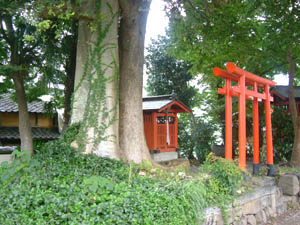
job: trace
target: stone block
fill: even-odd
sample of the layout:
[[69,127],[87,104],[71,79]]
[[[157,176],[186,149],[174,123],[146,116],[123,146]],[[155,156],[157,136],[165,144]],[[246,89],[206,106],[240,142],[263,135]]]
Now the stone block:
[[279,203],[279,198],[277,201],[276,197],[276,193],[275,193],[271,195],[271,206],[270,206],[273,212],[276,213],[276,205],[278,201]]
[[242,217],[241,222],[240,224],[243,225],[247,225],[247,217]]
[[295,172],[289,172],[284,175],[293,175],[297,176],[297,177],[300,182],[300,174]]
[[256,200],[255,200],[248,202],[243,205],[239,207],[241,211],[241,215],[257,214],[261,209],[261,204],[259,199],[258,199]]
[[265,209],[266,215],[269,215],[266,217],[274,217],[275,213],[273,209],[270,207],[268,207]]
[[204,209],[204,221],[200,221],[200,224],[203,225],[224,225],[224,221],[221,210],[217,207],[211,207]]
[[276,213],[279,215],[285,212],[286,212],[287,208],[287,202],[279,202],[281,203],[277,204],[276,209]]
[[256,221],[258,225],[261,224],[263,224],[267,222],[267,220],[265,212],[262,210],[257,214],[255,215]]
[[293,202],[294,197],[293,199],[294,196],[290,196],[284,195],[280,198],[279,202],[284,202],[288,203],[289,202]]
[[288,195],[294,195],[298,194],[299,190],[299,182],[298,177],[294,175],[288,175],[290,174],[281,176],[278,184],[281,189],[282,189],[283,193],[283,194]]
[[247,218],[247,224],[252,225],[257,225],[256,219],[254,215],[249,215]]
[[[267,207],[268,206],[272,204],[272,202],[271,195],[266,196],[262,197],[260,201],[261,207],[262,209]],[[257,214],[255,213],[254,213],[252,214]]]
[[152,157],[155,162],[162,162],[178,159],[178,152],[161,152],[163,153],[159,153],[151,154]]
[[269,211],[268,211],[266,207],[263,211],[264,211],[267,219],[270,217]]
[[264,177],[253,177],[252,180],[256,185],[261,186],[271,186],[275,185],[275,178],[273,177],[266,176]]
[[298,197],[296,196],[292,196],[292,200],[290,200],[294,203],[298,203]]
[[256,200],[261,198],[264,196],[275,194],[277,187],[275,186],[266,186],[264,187],[259,187],[257,188],[253,191],[249,193],[248,193],[241,197],[237,199],[233,202],[233,206],[239,206],[243,205],[248,202]]
[[277,188],[276,191],[275,195],[276,201],[280,201],[279,200],[283,194],[282,191],[282,189],[281,188]]

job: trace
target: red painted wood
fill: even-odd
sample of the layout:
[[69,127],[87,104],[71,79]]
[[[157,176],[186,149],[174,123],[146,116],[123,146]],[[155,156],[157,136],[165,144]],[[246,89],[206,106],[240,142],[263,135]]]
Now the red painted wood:
[[[167,152],[176,151],[178,147],[178,122],[177,113],[184,112],[192,113],[190,112],[192,111],[178,101],[174,99],[171,103],[156,111],[144,111],[144,128],[146,139],[147,145],[150,150],[160,150],[160,152]],[[169,123],[169,127],[170,143],[167,143],[167,126],[166,122],[161,124],[157,123],[157,118],[161,116],[166,118],[171,117],[175,118],[174,119],[174,123]],[[165,109],[169,113],[164,112]]]
[[226,106],[225,113],[225,119],[226,123],[225,130],[225,158],[230,160],[231,162],[232,160],[232,98],[230,93],[231,85],[231,79],[226,79],[225,82],[225,87],[226,91],[225,102]]
[[272,131],[271,114],[271,110],[269,98],[270,98],[269,87],[269,85],[266,85],[265,88],[266,98],[267,98],[265,102],[265,114],[266,130],[266,134],[267,152],[267,163],[268,165],[272,165],[273,163],[273,148],[272,135]]
[[163,112],[169,108],[170,110],[168,110],[170,113],[171,108],[174,104],[175,105],[179,107],[179,109],[175,110],[177,109],[173,109],[173,112],[177,112],[177,113],[181,112],[185,112],[192,113],[190,109],[185,106],[178,101],[176,100],[174,100],[174,101],[158,110],[158,112]]
[[[254,98],[253,103],[253,163],[255,164],[259,164],[259,114],[258,99],[256,98]],[[254,91],[257,91],[257,84],[255,81],[254,87]]]
[[246,108],[245,81],[245,75],[242,75],[240,78],[239,84],[240,88],[239,103],[239,165],[241,169],[245,170],[246,168]]
[[[267,143],[267,163],[272,166],[273,162],[273,153],[272,134],[271,113],[270,102],[274,100],[269,91],[270,86],[274,86],[276,83],[270,80],[260,77],[242,69],[230,62],[226,65],[227,71],[217,68],[213,68],[214,75],[225,79],[225,87],[218,89],[218,94],[225,94],[226,108],[226,120],[225,153],[226,158],[230,159],[230,141],[232,144],[232,118],[229,114],[232,110],[232,106],[231,97],[239,97],[239,165],[241,169],[246,170],[246,99],[253,100],[253,135],[254,155],[253,162],[258,165],[259,161],[259,124],[258,105],[258,101],[264,100],[265,106],[266,133]],[[238,85],[231,87],[230,81],[238,82]],[[259,88],[264,88],[264,93],[259,93]],[[253,90],[247,88],[247,86],[251,86]]]
[[233,73],[240,76],[245,75],[245,79],[250,82],[257,82],[258,87],[264,87],[265,85],[274,86],[277,84],[274,81],[266,79],[251,73],[242,69],[238,67],[234,64],[232,62],[228,62],[226,66],[228,72]]

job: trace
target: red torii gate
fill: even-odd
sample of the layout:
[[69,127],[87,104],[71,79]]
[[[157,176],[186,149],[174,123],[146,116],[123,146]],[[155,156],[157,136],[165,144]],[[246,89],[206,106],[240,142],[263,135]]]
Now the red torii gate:
[[[246,99],[253,100],[253,146],[254,150],[253,157],[253,174],[257,174],[259,171],[259,124],[258,101],[264,100],[265,110],[266,133],[267,153],[268,176],[274,176],[273,155],[272,130],[270,101],[274,101],[269,91],[271,85],[275,87],[276,83],[253,74],[238,67],[230,61],[226,66],[227,71],[217,67],[216,66],[213,70],[214,75],[225,79],[225,86],[218,89],[218,93],[225,95],[225,102],[226,106],[225,117],[226,122],[225,133],[225,158],[232,160],[232,97],[239,97],[239,167],[244,170],[246,169]],[[232,86],[231,81],[238,82],[237,86]],[[264,89],[263,93],[259,93],[259,88]],[[252,90],[247,88],[247,86],[252,87]]]

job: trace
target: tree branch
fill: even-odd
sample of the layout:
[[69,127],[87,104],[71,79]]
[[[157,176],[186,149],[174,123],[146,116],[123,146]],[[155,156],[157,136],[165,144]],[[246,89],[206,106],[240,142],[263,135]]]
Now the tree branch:
[[193,8],[196,13],[200,15],[201,18],[202,16],[202,19],[207,19],[205,20],[209,21],[209,18],[204,14],[202,13],[204,12],[199,11],[194,5],[191,1],[192,0],[184,0],[189,3],[189,5]]
[[266,70],[261,73],[260,74],[260,75],[264,75],[270,72],[276,68],[279,68],[289,63],[289,62],[286,61],[280,64],[277,64]]
[[[64,13],[68,10],[70,10],[75,13],[73,14],[75,15],[71,16],[72,19],[85,20],[83,21],[91,22],[95,20],[96,18],[94,15],[90,14],[84,13],[85,11],[80,8],[76,7],[76,2],[73,0],[71,2],[71,7],[68,7],[66,3],[65,3],[63,7],[59,8],[54,5],[55,6],[51,6],[51,9],[54,13],[54,16],[53,14],[49,14],[49,10],[50,8],[47,6],[43,8],[39,15],[43,18],[46,19],[53,19],[59,17],[57,16]],[[46,3],[45,4],[46,6]]]

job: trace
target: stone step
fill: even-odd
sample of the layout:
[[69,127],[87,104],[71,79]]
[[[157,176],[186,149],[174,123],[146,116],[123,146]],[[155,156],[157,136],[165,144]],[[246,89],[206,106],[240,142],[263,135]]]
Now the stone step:
[[157,153],[151,154],[152,157],[155,162],[164,162],[173,160],[178,159],[178,152],[160,152],[162,153]]
[[254,177],[253,176],[252,181],[259,186],[271,186],[275,185],[275,178],[273,177],[263,176],[265,177]]

